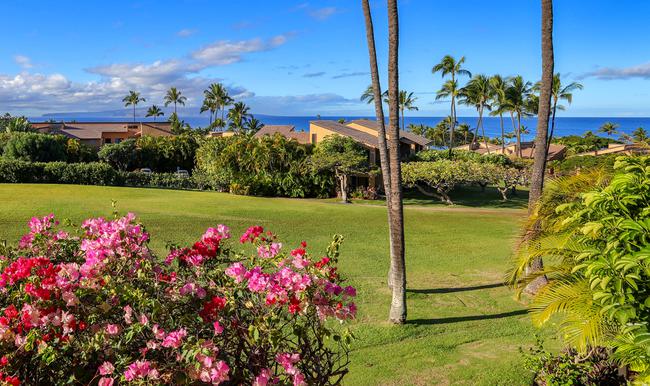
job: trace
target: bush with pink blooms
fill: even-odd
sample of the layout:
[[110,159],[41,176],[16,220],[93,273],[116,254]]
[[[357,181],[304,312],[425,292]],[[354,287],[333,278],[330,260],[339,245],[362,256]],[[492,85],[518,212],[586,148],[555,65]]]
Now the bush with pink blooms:
[[350,333],[341,324],[355,316],[355,288],[345,285],[336,267],[341,236],[336,236],[325,254],[313,259],[307,251],[307,243],[290,248],[283,246],[274,235],[258,226],[250,227],[238,240],[240,244],[252,244],[253,248],[231,242],[229,228],[221,224],[208,230],[190,247],[173,246],[166,257],[158,258],[148,246],[149,235],[133,214],[111,220],[100,218],[86,220],[78,228],[69,223],[65,232],[52,215],[30,220],[29,231],[14,248],[5,248],[0,257],[0,384],[89,384],[107,386],[126,383],[147,384],[186,384],[329,385],[339,383],[347,372]]

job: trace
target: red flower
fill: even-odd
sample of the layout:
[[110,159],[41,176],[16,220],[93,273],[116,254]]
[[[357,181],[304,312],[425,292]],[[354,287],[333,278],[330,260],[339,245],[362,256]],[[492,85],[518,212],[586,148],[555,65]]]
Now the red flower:
[[198,313],[205,322],[215,320],[219,311],[223,310],[226,304],[226,299],[218,296],[214,296],[211,300],[205,303],[202,310]]
[[300,302],[295,296],[292,296],[290,300],[290,305],[289,303],[288,309],[290,313],[295,314],[301,311]]
[[4,357],[0,358],[0,367],[3,367],[7,365],[8,363],[8,358],[6,356],[2,356]]

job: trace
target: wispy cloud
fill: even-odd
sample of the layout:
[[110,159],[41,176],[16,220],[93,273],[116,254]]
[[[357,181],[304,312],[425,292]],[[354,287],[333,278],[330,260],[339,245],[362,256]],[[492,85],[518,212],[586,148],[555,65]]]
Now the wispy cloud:
[[332,79],[337,79],[350,77],[363,76],[368,75],[368,72],[350,72],[348,73],[343,73],[332,76]]
[[176,34],[178,37],[185,38],[189,37],[197,33],[199,31],[196,29],[183,29],[179,31]]
[[230,64],[238,62],[242,60],[244,54],[258,52],[267,51],[280,46],[286,43],[288,39],[288,35],[279,35],[267,40],[263,40],[258,38],[254,39],[237,41],[221,40],[205,46],[190,55],[196,61],[199,68]]
[[335,7],[323,7],[325,8],[320,8],[312,10],[311,10],[307,13],[313,18],[319,20],[325,20],[329,18],[338,12],[338,9]]
[[315,72],[313,73],[306,73],[302,76],[308,78],[320,77],[326,74],[324,73],[326,72]]
[[639,65],[619,68],[613,67],[603,67],[590,72],[585,73],[579,76],[578,79],[593,78],[608,80],[624,79],[637,78],[650,79],[650,62]]
[[25,69],[29,69],[33,67],[33,65],[30,58],[26,56],[22,55],[15,55],[14,58],[15,63],[19,65],[21,68]]

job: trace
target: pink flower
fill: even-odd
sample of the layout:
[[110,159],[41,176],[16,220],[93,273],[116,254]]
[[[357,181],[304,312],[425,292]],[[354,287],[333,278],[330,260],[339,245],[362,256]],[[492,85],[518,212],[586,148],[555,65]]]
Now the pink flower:
[[271,373],[270,369],[266,368],[261,370],[260,373],[255,379],[252,385],[253,386],[266,386],[269,382],[271,377]]
[[287,374],[294,375],[300,371],[293,365],[300,360],[300,355],[297,353],[278,353],[276,356],[276,362],[282,366]]
[[114,379],[112,378],[107,377],[103,377],[99,379],[98,386],[113,386],[114,382]]
[[351,286],[348,286],[344,288],[344,293],[349,297],[355,297],[356,295],[356,290],[355,288]]
[[260,245],[257,250],[259,258],[272,258],[276,256],[280,251],[281,247],[282,249],[282,244],[273,242],[273,243],[266,245]]
[[99,368],[99,374],[103,376],[112,374],[114,371],[114,367],[112,363],[107,361],[106,360]]
[[128,325],[132,324],[132,314],[133,310],[132,310],[131,306],[128,305],[123,308],[125,313],[124,312],[124,317],[125,321]]
[[106,326],[106,330],[107,334],[112,335],[116,335],[119,333],[120,329],[118,325],[114,324],[109,324]]
[[146,378],[153,379],[157,379],[159,375],[158,371],[152,368],[150,362],[146,360],[138,360],[129,365],[127,369],[124,374],[125,379],[128,381],[132,381],[138,379],[142,379]]
[[263,228],[260,226],[253,226],[248,228],[244,234],[240,237],[240,243],[246,243],[248,240],[252,243],[256,241],[259,236],[263,233]]
[[300,372],[298,372],[294,374],[293,379],[293,385],[296,386],[305,386],[308,384],[305,382],[305,378],[304,375]]
[[177,348],[181,346],[183,340],[187,335],[187,331],[183,328],[179,329],[170,333],[163,339],[162,346],[169,348]]
[[144,314],[140,314],[139,319],[139,323],[145,326],[148,325],[148,317],[143,313]]
[[205,298],[206,294],[207,294],[205,289],[201,287],[194,283],[186,283],[179,291],[179,293],[183,296],[187,295],[191,295],[191,296],[195,295],[200,299],[201,299]]
[[234,263],[229,267],[225,270],[226,275],[231,276],[229,277],[235,278],[234,279],[236,283],[240,283],[243,281],[247,271],[243,264],[239,262],[235,262],[237,263]]
[[223,328],[220,324],[219,321],[215,321],[213,324],[214,330],[216,334],[220,334],[222,333],[224,329]]
[[157,339],[161,340],[165,337],[165,333],[164,330],[161,329],[158,324],[156,324],[152,327],[152,331]]

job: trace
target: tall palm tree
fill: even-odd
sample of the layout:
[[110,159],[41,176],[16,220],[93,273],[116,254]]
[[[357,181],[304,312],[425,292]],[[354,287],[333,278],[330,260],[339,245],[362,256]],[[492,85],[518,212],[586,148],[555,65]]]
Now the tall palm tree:
[[174,114],[177,114],[177,105],[185,106],[187,99],[180,91],[178,91],[176,87],[171,87],[167,92],[164,98],[164,106],[166,107],[170,104],[174,104]]
[[230,127],[235,131],[243,131],[245,122],[250,115],[250,108],[243,102],[237,102],[233,104],[233,106],[228,112],[227,117],[230,123]]
[[399,27],[397,0],[388,0],[388,73],[389,119],[388,142],[390,151],[389,160],[391,167],[391,206],[393,213],[391,220],[392,244],[394,260],[391,264],[392,284],[392,297],[389,315],[389,321],[395,324],[404,324],[407,316],[406,291],[406,276],[404,230],[404,221],[403,212],[400,149],[399,134],[399,76],[398,61]]
[[473,140],[473,144],[477,144],[479,127],[482,134],[487,152],[490,153],[488,146],[483,123],[483,114],[485,109],[490,110],[491,108],[490,104],[488,103],[492,95],[492,92],[489,78],[482,74],[474,76],[459,92],[459,103],[464,105],[473,106],[477,111],[479,116]]
[[[373,85],[369,85],[362,95],[361,94],[360,100],[369,104],[374,103],[374,92]],[[384,91],[381,95],[384,102],[387,102],[387,91]]]
[[205,98],[201,107],[200,112],[201,114],[207,111],[211,112],[210,113],[210,126],[212,126],[215,113],[218,108],[217,102],[214,100],[209,98]]
[[632,134],[632,138],[635,142],[640,143],[647,143],[649,138],[647,131],[642,127],[638,127]]
[[402,89],[399,93],[399,105],[401,116],[401,123],[402,121],[401,127],[403,131],[405,128],[405,110],[414,111],[419,111],[418,107],[414,105],[414,104],[417,99],[413,94],[413,92],[408,92]]
[[207,104],[212,106],[216,106],[216,110],[209,110],[213,112],[213,115],[221,112],[221,119],[225,121],[225,108],[231,104],[232,104],[233,100],[228,94],[227,89],[220,83],[212,83],[204,92],[204,105],[206,100],[208,101]]
[[469,124],[465,123],[460,123],[457,128],[458,133],[459,133],[463,136],[464,140],[463,144],[465,144],[469,143],[468,139],[469,135],[471,132],[471,128]]
[[[561,85],[561,76],[559,72],[553,75],[551,118],[551,126],[547,143],[547,155],[548,153],[548,148],[553,138],[554,134],[556,111],[559,110],[565,110],[565,106],[557,103],[563,100],[570,104],[572,103],[573,92],[577,90],[582,90],[583,86],[581,83],[573,82],[567,85]],[[538,82],[535,88],[539,90],[541,87],[541,82]]]
[[532,83],[524,80],[522,76],[518,75],[508,79],[509,84],[506,90],[506,97],[516,137],[516,152],[518,157],[521,157],[522,153],[521,144],[521,118],[530,115],[530,106],[529,102],[532,92]]
[[[364,14],[369,57],[369,63],[372,85],[372,100],[375,105],[375,112],[378,125],[378,144],[380,159],[380,165],[382,176],[382,180],[386,197],[387,212],[389,233],[389,240],[390,268],[388,274],[388,285],[391,290],[393,289],[393,280],[394,276],[393,271],[397,261],[403,257],[403,248],[400,253],[399,246],[403,241],[403,230],[401,242],[399,240],[400,232],[394,228],[396,221],[392,220],[396,213],[393,207],[393,195],[392,174],[395,172],[391,170],[391,158],[388,147],[382,98],[387,92],[382,93],[380,84],[375,42],[373,21],[369,4],[369,0],[361,0]],[[397,245],[393,240],[398,239]]]
[[609,136],[611,136],[617,134],[617,130],[620,126],[621,125],[615,123],[609,122],[605,122],[598,130],[598,132],[603,133]]
[[154,105],[153,105],[147,110],[146,117],[153,117],[155,122],[157,117],[165,115],[164,114],[164,113],[158,106]]
[[128,95],[123,98],[121,101],[125,103],[125,107],[132,106],[133,106],[133,120],[135,123],[136,119],[136,107],[138,103],[147,101],[144,99],[146,98],[142,98],[139,93],[131,90]]
[[506,95],[507,83],[503,77],[499,75],[493,75],[490,79],[490,85],[492,93],[491,96],[491,102],[492,110],[489,115],[495,116],[499,116],[500,120],[501,136],[502,154],[505,154],[505,133],[503,115],[505,113],[510,109]]
[[442,60],[432,68],[432,73],[440,72],[443,78],[447,75],[450,75],[450,80],[444,84],[442,88],[438,92],[436,99],[447,98],[451,99],[451,114],[452,119],[449,136],[450,154],[454,144],[454,130],[457,119],[455,104],[455,99],[458,94],[458,87],[457,76],[472,76],[470,72],[462,67],[466,57],[462,56],[457,62],[451,55],[447,55],[442,58]]
[[[538,118],[533,153],[534,160],[531,175],[531,180],[529,193],[528,212],[530,216],[535,212],[543,191],[547,156],[548,127],[550,114],[554,75],[553,23],[553,5],[552,0],[541,0],[542,15],[541,26],[541,37],[542,75],[539,99]],[[545,276],[541,276],[536,280],[530,283],[527,290],[532,293],[536,293],[549,282]],[[543,261],[539,256],[530,264],[530,271],[534,272],[543,271]],[[536,225],[535,229],[540,228]]]

